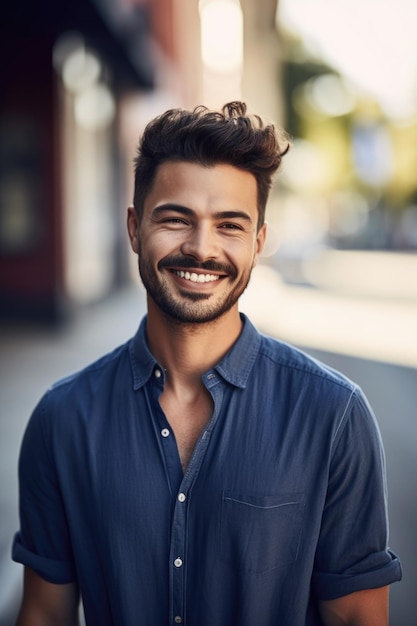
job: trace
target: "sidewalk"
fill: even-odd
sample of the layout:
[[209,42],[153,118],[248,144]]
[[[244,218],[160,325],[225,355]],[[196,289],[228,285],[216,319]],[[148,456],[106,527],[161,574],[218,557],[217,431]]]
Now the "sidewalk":
[[[285,284],[277,272],[265,265],[260,265],[255,269],[251,283],[241,300],[241,309],[247,313],[258,327],[268,334],[279,337],[285,341],[309,348],[416,368],[417,364],[417,255],[414,265],[404,265],[397,278],[393,275],[384,281],[384,273],[378,277],[379,286],[368,269],[368,290],[363,279],[367,269],[363,267],[360,288],[355,294],[352,285],[347,286],[348,267],[344,275],[339,272],[338,291],[325,282],[322,274],[323,288],[299,287]],[[410,287],[406,298],[406,276]],[[401,297],[397,296],[401,289]]]

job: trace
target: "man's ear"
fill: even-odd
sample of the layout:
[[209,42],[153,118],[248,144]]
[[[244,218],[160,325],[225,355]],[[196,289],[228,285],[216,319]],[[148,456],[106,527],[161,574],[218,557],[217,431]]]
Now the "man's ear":
[[139,249],[139,224],[136,212],[133,206],[129,206],[127,212],[127,228],[130,242],[132,250],[137,254]]
[[264,248],[267,232],[267,225],[265,222],[258,231],[257,234],[256,239],[255,252],[252,267],[256,266],[259,258]]

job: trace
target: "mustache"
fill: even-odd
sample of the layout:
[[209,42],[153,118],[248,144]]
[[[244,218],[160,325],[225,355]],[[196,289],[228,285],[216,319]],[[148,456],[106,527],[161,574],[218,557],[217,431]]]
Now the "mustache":
[[236,269],[231,265],[223,263],[219,263],[213,260],[209,260],[202,262],[200,262],[193,258],[182,256],[169,256],[160,260],[158,264],[158,269],[170,267],[174,267],[178,269],[190,269],[190,268],[202,270],[209,272],[214,272],[226,274],[232,277],[236,275]]

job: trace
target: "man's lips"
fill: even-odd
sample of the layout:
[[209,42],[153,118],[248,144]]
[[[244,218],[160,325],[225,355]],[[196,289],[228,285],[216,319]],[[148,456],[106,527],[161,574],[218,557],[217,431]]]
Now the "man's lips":
[[222,279],[228,277],[233,280],[236,276],[236,270],[232,265],[217,262],[213,260],[208,260],[202,263],[198,263],[194,258],[178,257],[173,256],[167,257],[161,260],[158,265],[158,270],[166,269],[183,280],[190,281],[191,283],[204,284],[217,282]]
[[175,268],[172,272],[179,277],[191,282],[196,283],[206,283],[218,281],[220,277],[219,275],[189,271],[187,270],[176,270]]

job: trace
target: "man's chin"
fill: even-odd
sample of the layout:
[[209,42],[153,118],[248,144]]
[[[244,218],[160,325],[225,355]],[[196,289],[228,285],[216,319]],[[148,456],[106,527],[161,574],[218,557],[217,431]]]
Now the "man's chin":
[[191,298],[183,299],[182,303],[176,302],[156,302],[157,305],[167,318],[179,324],[194,325],[198,325],[210,323],[220,318],[231,308],[230,303],[217,306],[207,304],[208,297],[207,294],[199,294],[193,293]]
[[179,324],[194,325],[199,325],[209,323],[221,317],[222,313],[221,311],[217,311],[202,309],[197,310],[191,307],[168,307],[162,310],[167,317]]
[[211,296],[211,294],[209,294],[201,292],[196,292],[183,290],[180,293],[183,298],[185,298],[191,302],[200,302],[206,300],[208,300]]

